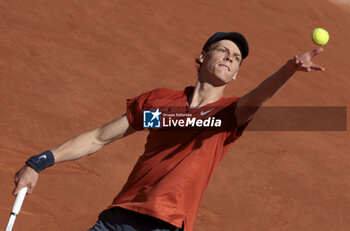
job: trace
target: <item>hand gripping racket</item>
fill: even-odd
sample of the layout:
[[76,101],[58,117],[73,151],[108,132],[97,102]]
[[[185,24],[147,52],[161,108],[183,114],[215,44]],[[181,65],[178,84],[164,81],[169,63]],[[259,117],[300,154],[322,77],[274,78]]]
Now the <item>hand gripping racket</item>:
[[18,193],[13,206],[11,214],[9,220],[8,224],[5,231],[11,231],[13,227],[17,215],[18,215],[22,205],[28,189],[27,187],[23,187]]

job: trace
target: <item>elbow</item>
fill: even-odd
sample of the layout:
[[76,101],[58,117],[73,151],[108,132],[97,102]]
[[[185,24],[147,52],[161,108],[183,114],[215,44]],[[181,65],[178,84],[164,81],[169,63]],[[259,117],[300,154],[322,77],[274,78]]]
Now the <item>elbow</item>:
[[103,129],[99,127],[100,128],[95,129],[94,131],[93,138],[93,142],[96,146],[100,146],[102,147],[110,142],[110,140],[106,138],[104,134]]

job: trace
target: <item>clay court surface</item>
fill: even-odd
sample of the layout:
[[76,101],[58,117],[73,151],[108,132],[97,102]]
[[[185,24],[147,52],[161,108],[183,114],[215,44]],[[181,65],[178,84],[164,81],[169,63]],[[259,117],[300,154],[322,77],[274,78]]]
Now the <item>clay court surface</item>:
[[[15,198],[11,195],[14,174],[30,156],[52,148],[80,132],[99,126],[125,113],[125,100],[146,91],[160,87],[181,89],[196,82],[194,57],[198,56],[205,40],[216,31],[239,31],[247,37],[251,48],[250,56],[244,61],[237,79],[227,88],[226,96],[242,95],[256,86],[293,56],[316,48],[311,39],[311,31],[317,27],[326,28],[331,34],[330,42],[324,48],[324,53],[315,58],[315,62],[325,67],[326,72],[299,73],[292,78],[278,95],[268,102],[268,106],[350,106],[350,100],[350,30],[350,12],[344,1],[311,0],[307,1],[266,0],[228,1],[195,0],[95,1],[34,1],[0,1],[0,158],[0,229],[4,230]],[[305,230],[310,231],[350,231],[350,134],[348,125],[346,131],[318,131],[270,132],[248,131],[233,145],[216,170],[205,194],[195,224],[194,231],[250,231],[254,230],[283,231]],[[107,146],[97,154],[76,161],[59,164],[42,172],[33,194],[28,195],[14,226],[14,231],[37,230],[86,230],[94,224],[99,213],[108,206],[121,188],[138,157],[143,151],[146,132],[140,132]]]

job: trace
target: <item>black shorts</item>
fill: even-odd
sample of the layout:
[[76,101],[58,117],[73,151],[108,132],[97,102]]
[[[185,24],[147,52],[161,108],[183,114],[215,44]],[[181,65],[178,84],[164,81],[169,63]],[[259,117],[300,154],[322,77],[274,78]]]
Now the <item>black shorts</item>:
[[184,227],[180,228],[176,227],[164,221],[151,216],[146,215],[142,214],[119,207],[116,207],[111,209],[103,211],[99,216],[98,220],[94,226],[87,231],[182,231]]

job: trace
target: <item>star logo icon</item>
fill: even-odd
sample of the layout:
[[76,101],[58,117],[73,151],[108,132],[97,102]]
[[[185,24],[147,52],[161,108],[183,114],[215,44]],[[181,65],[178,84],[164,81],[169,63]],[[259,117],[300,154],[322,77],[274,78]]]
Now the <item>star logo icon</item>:
[[154,112],[151,112],[151,113],[153,116],[151,120],[152,121],[155,119],[159,120],[159,115],[161,115],[161,112],[159,112],[159,108],[156,108],[158,109]]
[[143,127],[146,128],[160,128],[161,126],[161,116],[162,112],[161,112],[158,107],[157,110],[144,110],[143,113]]

